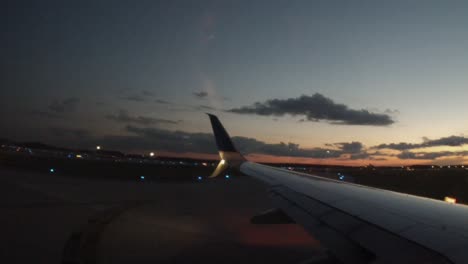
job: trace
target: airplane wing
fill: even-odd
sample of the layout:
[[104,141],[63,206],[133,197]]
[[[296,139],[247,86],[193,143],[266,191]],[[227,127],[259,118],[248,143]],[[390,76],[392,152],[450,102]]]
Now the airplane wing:
[[268,184],[274,204],[277,208],[255,217],[256,221],[276,223],[281,219],[286,223],[292,221],[300,225],[322,243],[327,249],[330,255],[342,263],[468,263],[468,206],[448,203],[442,201],[374,188],[291,171],[247,161],[235,148],[228,134],[216,116],[209,114],[216,141],[224,168],[232,168]]

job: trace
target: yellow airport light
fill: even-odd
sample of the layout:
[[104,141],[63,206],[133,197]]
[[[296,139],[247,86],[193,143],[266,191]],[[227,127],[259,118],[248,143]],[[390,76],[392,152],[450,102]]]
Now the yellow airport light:
[[445,202],[455,204],[456,202],[456,198],[454,198],[446,196],[445,199],[444,197]]

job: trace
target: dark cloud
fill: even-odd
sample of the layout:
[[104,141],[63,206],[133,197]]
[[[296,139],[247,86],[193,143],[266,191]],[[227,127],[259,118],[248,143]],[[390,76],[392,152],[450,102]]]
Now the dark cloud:
[[88,130],[76,128],[71,128],[55,127],[51,127],[50,130],[51,132],[54,136],[72,138],[79,138],[88,137],[90,136],[90,132]]
[[180,131],[172,131],[156,128],[140,127],[128,125],[124,128],[129,132],[134,135],[127,138],[126,141],[130,141],[132,147],[137,147],[145,149],[155,149],[174,152],[189,152],[212,153],[217,153],[216,147],[212,135],[207,133],[191,133]]
[[153,92],[145,90],[142,90],[142,91],[134,93],[129,95],[121,96],[120,98],[124,100],[136,102],[146,102],[150,100],[149,96],[150,97],[154,97],[155,95]]
[[282,142],[275,144],[270,144],[262,142],[252,138],[240,137],[234,137],[233,140],[236,146],[240,149],[247,153],[257,153],[273,155],[284,156],[302,157],[317,158],[336,158],[344,154],[340,151],[332,149],[320,148],[314,148],[308,149],[300,148],[299,144],[291,143],[286,143]]
[[142,95],[141,95],[135,94],[137,95],[132,95],[121,97],[121,99],[128,100],[128,101],[141,102],[145,102],[146,100],[146,98]]
[[173,104],[171,102],[159,99],[157,99],[153,102],[160,104]]
[[400,142],[402,143],[381,144],[373,148],[384,149],[403,150],[401,151],[407,150],[430,147],[443,146],[450,146],[455,147],[464,145],[468,143],[468,138],[461,136],[448,136],[450,137],[445,137],[433,140],[428,139],[424,137],[424,142],[419,144]]
[[[129,135],[114,136],[94,137],[90,135],[89,131],[80,129],[60,128],[49,128],[53,135],[63,139],[67,138],[67,142],[76,139],[78,143],[84,146],[93,146],[100,143],[108,148],[124,151],[142,151],[155,150],[179,153],[189,152],[211,154],[216,154],[217,150],[212,133],[193,133],[181,131],[172,131],[164,129],[131,125],[127,125],[125,128]],[[413,152],[405,150],[398,154],[387,154],[376,151],[372,152],[367,149],[359,142],[346,142],[329,144],[324,148],[301,148],[299,144],[282,142],[273,144],[263,142],[253,138],[241,137],[232,137],[233,141],[237,148],[244,154],[264,154],[276,156],[304,157],[308,158],[325,159],[354,160],[364,160],[383,161],[390,157],[396,157],[402,160],[436,160],[444,158],[463,157],[468,155],[468,151],[453,152],[449,151],[433,152]],[[133,117],[135,121],[129,121],[130,117],[123,115],[122,122],[126,122],[140,124],[140,122],[145,124],[149,123],[137,117]]]
[[206,105],[200,105],[193,107],[197,110],[202,111],[216,111],[219,109]]
[[51,102],[51,103],[47,108],[46,110],[31,110],[29,113],[35,116],[39,117],[57,119],[64,118],[66,113],[70,113],[75,111],[77,108],[80,101],[80,99],[75,97],[71,97],[61,100],[56,99]]
[[396,109],[387,109],[383,112],[390,115],[400,114],[400,111]]
[[365,109],[357,110],[351,109],[347,106],[343,104],[337,104],[332,100],[316,92],[314,95],[310,96],[303,95],[297,98],[283,99],[273,99],[262,103],[258,102],[251,106],[246,106],[239,108],[234,108],[227,111],[242,114],[254,114],[268,116],[282,116],[287,114],[295,116],[298,115],[305,115],[308,121],[318,122],[323,120],[334,124],[357,125],[385,126],[395,123],[389,115],[385,114],[372,113]]
[[396,156],[400,159],[415,159],[416,157],[416,153],[415,153],[408,151],[404,151],[399,154]]
[[198,92],[193,92],[193,95],[199,98],[206,98],[208,95],[209,94],[205,91],[196,91]]
[[374,155],[382,155],[380,152],[376,151],[372,152],[368,152],[368,151],[362,143],[357,141],[352,141],[354,142],[343,142],[330,144],[326,144],[326,146],[337,148],[338,148],[340,153],[345,154],[347,154],[343,156],[343,159],[359,160],[360,159],[368,159],[375,160]]
[[196,98],[200,99],[204,99],[209,98],[212,100],[219,101],[217,102],[224,101],[230,101],[231,99],[227,97],[225,97],[218,95],[214,92],[200,91],[196,91],[192,93]]
[[64,116],[60,114],[48,111],[34,110],[33,110],[28,113],[31,113],[33,115],[38,117],[51,118],[55,119],[64,118]]
[[359,153],[355,153],[350,155],[349,158],[349,159],[354,160],[365,159],[369,159],[373,157],[368,153],[366,152],[361,152]]
[[379,161],[384,161],[389,160],[387,158],[379,157],[369,157],[370,160]]
[[334,148],[338,148],[338,153],[345,154],[340,158],[343,160],[349,159],[352,160],[366,159],[373,160],[386,160],[383,156],[389,156],[385,154],[378,151],[369,151],[361,142],[355,141],[350,142],[343,142],[337,143],[325,144],[326,146]]
[[179,120],[174,120],[162,119],[144,116],[132,116],[125,110],[120,109],[117,115],[107,115],[106,118],[117,122],[126,123],[131,123],[143,125],[148,126],[146,125],[165,124],[177,124],[183,121]]
[[[217,153],[213,136],[211,133],[191,133],[179,131],[171,131],[155,128],[139,127],[128,125],[125,130],[136,136],[131,136],[124,139],[120,138],[119,144],[127,144],[133,147],[137,146],[146,149],[158,149],[167,151],[182,152],[197,152],[215,154]],[[269,144],[252,138],[240,137],[233,137],[233,142],[240,151],[245,154],[255,153],[282,156],[306,157],[315,158],[336,158],[343,154],[338,150],[318,148],[308,149],[301,149],[298,144],[288,143]]]
[[460,136],[449,136],[451,137],[446,137],[434,140],[426,140],[423,144],[423,145],[428,146],[461,146],[465,144],[468,144],[468,138],[467,138]]
[[363,151],[364,145],[360,142],[353,142],[355,141],[348,143],[345,142],[341,143],[335,143],[334,145],[339,148],[339,149],[345,153],[360,153]]
[[349,153],[349,158],[353,160],[362,159],[366,159],[378,161],[383,160],[387,160],[386,156],[387,157],[391,157],[396,155],[392,154],[383,153],[379,151],[370,151],[367,149],[363,149],[362,151],[353,153]]
[[460,156],[464,156],[468,154],[468,151],[454,152],[450,151],[432,152],[418,152],[404,151],[399,154],[396,156],[400,159],[409,159],[430,160],[434,160],[440,158],[447,157]]
[[70,98],[69,98],[62,100],[55,100],[50,104],[48,108],[51,112],[58,113],[64,113],[71,112],[75,111],[81,99],[74,97]]
[[153,93],[153,92],[145,90],[143,90],[142,89],[141,94],[145,96],[152,97],[156,95]]
[[372,148],[382,149],[386,149],[401,150],[406,150],[410,149],[419,148],[420,146],[420,144],[404,143],[403,142],[399,143],[381,144]]

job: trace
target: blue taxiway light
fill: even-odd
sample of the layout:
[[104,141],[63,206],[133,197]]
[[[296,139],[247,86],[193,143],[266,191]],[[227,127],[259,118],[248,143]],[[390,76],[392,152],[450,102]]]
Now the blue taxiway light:
[[198,176],[197,179],[197,180],[201,181],[203,179],[202,176]]
[[231,177],[229,175],[225,175],[225,178],[228,179]]
[[140,180],[145,180],[145,176],[140,176]]
[[55,169],[54,168],[50,168],[49,172],[50,171],[52,173],[56,172],[55,171]]

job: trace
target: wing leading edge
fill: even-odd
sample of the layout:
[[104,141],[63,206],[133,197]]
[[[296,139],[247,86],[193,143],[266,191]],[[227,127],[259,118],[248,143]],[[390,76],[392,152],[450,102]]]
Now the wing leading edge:
[[220,162],[245,174],[271,185],[271,195],[275,204],[280,208],[292,219],[319,240],[330,252],[333,256],[343,263],[468,263],[468,206],[456,204],[449,204],[441,201],[338,181],[317,176],[284,170],[247,161],[235,148],[228,134],[216,116],[209,114],[221,158]]

